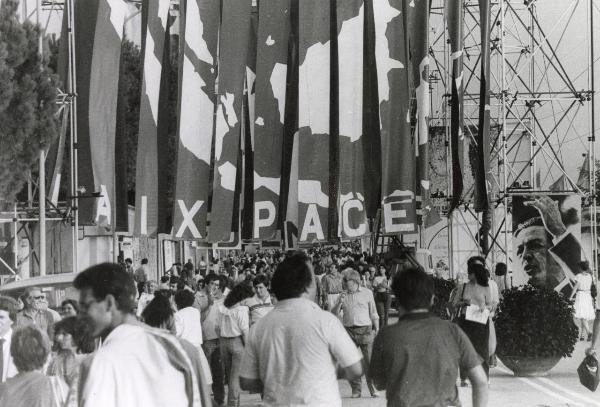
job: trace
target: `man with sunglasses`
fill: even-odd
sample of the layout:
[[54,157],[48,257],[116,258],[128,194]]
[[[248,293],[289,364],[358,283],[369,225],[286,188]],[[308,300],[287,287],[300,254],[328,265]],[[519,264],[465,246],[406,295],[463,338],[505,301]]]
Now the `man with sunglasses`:
[[54,318],[51,313],[46,307],[46,297],[39,287],[28,287],[22,296],[24,307],[17,315],[16,326],[21,327],[31,325],[36,325],[41,329],[47,332],[48,336],[52,340],[54,333]]

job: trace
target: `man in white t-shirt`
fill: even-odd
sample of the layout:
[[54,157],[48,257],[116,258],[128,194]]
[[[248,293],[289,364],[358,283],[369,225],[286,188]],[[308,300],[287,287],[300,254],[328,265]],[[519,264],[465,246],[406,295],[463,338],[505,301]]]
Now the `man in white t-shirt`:
[[176,336],[180,338],[185,339],[201,351],[201,347],[203,340],[201,322],[201,315],[199,310],[193,306],[195,301],[194,293],[185,289],[177,291],[174,298],[178,311],[174,314]]
[[174,336],[140,323],[132,312],[135,305],[135,290],[132,278],[129,274],[123,272],[118,264],[104,263],[89,268],[78,274],[73,283],[74,287],[80,291],[80,315],[89,324],[91,337],[103,339],[100,348],[82,363],[80,370],[80,382],[75,396],[79,407],[139,407],[161,405],[188,407],[198,407],[210,405],[209,393],[204,380],[198,353],[187,349]]
[[305,253],[297,252],[285,259],[276,270],[271,283],[272,290],[278,300],[273,310],[254,325],[249,334],[240,372],[240,382],[242,389],[263,393],[263,401],[268,406],[285,405],[321,407],[338,407],[342,405],[337,381],[336,366],[341,367],[349,380],[360,378],[362,374],[361,354],[348,335],[338,318],[331,313],[321,310],[315,302],[316,287],[311,264]]

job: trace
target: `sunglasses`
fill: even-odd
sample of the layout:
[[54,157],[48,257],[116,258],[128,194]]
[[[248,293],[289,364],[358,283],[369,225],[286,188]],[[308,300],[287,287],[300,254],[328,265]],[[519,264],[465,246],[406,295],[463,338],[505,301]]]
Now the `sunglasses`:
[[35,296],[30,298],[37,300],[41,300],[45,299],[45,296],[43,295],[39,296]]

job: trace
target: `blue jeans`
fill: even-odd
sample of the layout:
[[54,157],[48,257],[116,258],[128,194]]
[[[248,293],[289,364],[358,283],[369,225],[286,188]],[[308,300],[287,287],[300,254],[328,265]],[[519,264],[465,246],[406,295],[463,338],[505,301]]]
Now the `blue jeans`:
[[220,350],[224,368],[225,374],[228,379],[228,390],[227,407],[238,407],[240,402],[240,396],[241,388],[239,382],[239,376],[244,348],[241,335],[238,337],[230,338],[220,337]]

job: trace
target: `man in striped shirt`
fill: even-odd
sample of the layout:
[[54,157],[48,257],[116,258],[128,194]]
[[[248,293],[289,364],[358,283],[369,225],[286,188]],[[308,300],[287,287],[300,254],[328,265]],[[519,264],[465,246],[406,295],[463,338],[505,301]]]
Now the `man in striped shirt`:
[[273,304],[268,290],[269,284],[269,280],[267,276],[263,274],[259,274],[254,279],[253,283],[256,295],[242,302],[242,305],[246,305],[249,309],[250,315],[250,324],[251,326],[270,312],[273,308]]

